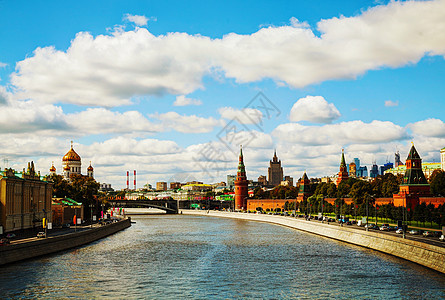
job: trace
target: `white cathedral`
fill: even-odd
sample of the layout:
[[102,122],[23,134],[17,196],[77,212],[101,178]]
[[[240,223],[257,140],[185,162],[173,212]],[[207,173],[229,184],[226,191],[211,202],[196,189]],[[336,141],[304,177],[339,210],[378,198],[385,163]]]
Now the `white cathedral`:
[[[64,179],[70,181],[70,176],[71,174],[75,174],[82,175],[81,172],[81,157],[77,154],[73,148],[73,142],[71,142],[71,149],[63,156],[62,161],[63,171],[62,176],[63,174]],[[93,168],[90,160],[90,164],[87,170],[87,177],[94,178],[93,173]],[[53,162],[52,168],[51,166],[50,171],[50,175],[56,174],[56,169]]]

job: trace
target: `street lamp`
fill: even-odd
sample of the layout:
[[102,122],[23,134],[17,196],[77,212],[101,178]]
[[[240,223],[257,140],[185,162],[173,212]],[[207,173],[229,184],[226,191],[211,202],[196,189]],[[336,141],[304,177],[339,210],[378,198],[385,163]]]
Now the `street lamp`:
[[368,216],[368,206],[369,200],[369,196],[367,193],[366,198],[366,231],[370,230],[369,229]]
[[44,215],[45,217],[44,218],[45,222],[43,222],[44,230],[45,234],[45,238],[47,238],[47,223],[48,223],[46,215],[46,211],[47,210],[43,209]]
[[322,219],[322,223],[324,223],[323,209],[324,207],[324,195],[321,195],[322,202],[321,203],[321,207]]
[[94,205],[92,204],[89,205],[90,209],[90,223],[91,221],[90,226],[91,229],[93,225],[93,216],[92,212]]

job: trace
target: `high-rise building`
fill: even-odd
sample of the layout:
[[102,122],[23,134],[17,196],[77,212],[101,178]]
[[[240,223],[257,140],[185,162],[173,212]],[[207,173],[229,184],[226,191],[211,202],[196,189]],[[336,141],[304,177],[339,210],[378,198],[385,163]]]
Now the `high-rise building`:
[[357,173],[359,178],[360,177],[368,177],[368,173],[367,166],[361,166],[358,170]]
[[281,162],[282,161],[278,160],[276,153],[276,150],[275,150],[273,159],[270,162],[270,166],[268,169],[268,181],[269,185],[276,186],[280,185],[282,180],[283,180],[283,169],[281,166]]
[[371,168],[370,173],[370,177],[372,178],[376,178],[379,174],[379,170],[377,165],[376,162],[374,162]]
[[342,149],[342,155],[340,167],[336,184],[338,186],[343,180],[347,180],[349,177],[345,160],[344,153],[344,149]]
[[157,182],[156,185],[156,190],[161,191],[166,191],[168,187],[167,184],[167,182]]
[[241,146],[240,151],[238,169],[237,176],[235,182],[235,209],[238,210],[245,210],[247,209],[248,187],[248,183],[244,164],[243,159],[242,147]]
[[353,162],[349,164],[349,176],[352,177],[356,177],[356,164]]
[[393,163],[387,162],[389,163],[387,163],[382,166],[380,166],[380,175],[384,175],[384,172],[389,169],[392,169],[393,167]]
[[360,159],[358,158],[354,158],[354,162],[356,166],[356,176],[359,177],[362,175],[359,175],[360,169]]
[[395,165],[394,163],[395,168],[396,168],[401,165],[403,165],[403,164],[400,158],[400,154],[398,150],[395,154]]
[[236,179],[236,175],[227,175],[227,186],[229,189],[233,189],[234,187],[234,183]]

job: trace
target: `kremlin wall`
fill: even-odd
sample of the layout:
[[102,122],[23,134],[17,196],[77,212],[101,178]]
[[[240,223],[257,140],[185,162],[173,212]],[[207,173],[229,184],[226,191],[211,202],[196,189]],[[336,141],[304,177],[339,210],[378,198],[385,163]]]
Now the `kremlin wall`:
[[[413,144],[406,160],[402,183],[399,188],[399,192],[391,198],[375,198],[375,205],[379,206],[390,204],[396,206],[402,206],[411,209],[421,203],[432,204],[436,207],[445,204],[445,197],[435,197],[431,194],[430,187],[422,168],[422,159]],[[260,207],[264,210],[269,210],[273,211],[278,208],[283,211],[286,203],[299,202],[303,201],[312,195],[311,189],[309,188],[310,182],[305,172],[299,183],[299,190],[297,199],[254,199],[248,198],[246,208],[244,209],[253,211]],[[340,166],[336,182],[337,187],[343,181],[348,179],[349,175],[344,155],[344,150],[342,150]],[[325,198],[324,201],[334,205],[337,198]],[[350,204],[354,203],[352,198],[344,197],[345,204]],[[242,162],[243,180],[246,180],[244,163]],[[445,147],[441,151],[441,158],[445,159]],[[247,197],[247,193],[238,195],[238,199]],[[236,209],[242,209],[245,205],[239,206],[237,204]],[[240,165],[243,159],[241,152],[240,157]],[[235,191],[237,191],[237,184],[235,180]],[[276,161],[276,152],[274,156],[274,161]],[[240,174],[240,167],[237,173]]]

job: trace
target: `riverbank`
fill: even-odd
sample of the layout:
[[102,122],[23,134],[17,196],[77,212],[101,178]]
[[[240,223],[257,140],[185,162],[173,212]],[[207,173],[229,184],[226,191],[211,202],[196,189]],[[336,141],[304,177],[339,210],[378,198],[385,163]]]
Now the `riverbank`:
[[16,243],[9,245],[0,247],[0,265],[2,265],[45,255],[84,245],[108,236],[131,226],[131,219],[123,219],[123,220],[106,225],[82,231],[40,239],[36,238],[20,243]]
[[215,211],[195,210],[182,210],[183,214],[239,219],[263,222],[285,226],[341,241],[360,246],[375,250],[411,261],[445,274],[445,248],[416,241],[400,238],[377,232],[357,230],[346,227],[342,227],[332,224],[321,223],[288,217],[272,215],[239,213]]

